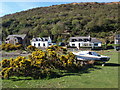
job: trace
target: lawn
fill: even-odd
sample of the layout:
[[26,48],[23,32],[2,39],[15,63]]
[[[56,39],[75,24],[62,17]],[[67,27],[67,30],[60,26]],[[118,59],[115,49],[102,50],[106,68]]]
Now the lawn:
[[29,78],[25,80],[22,78],[18,80],[15,81],[11,80],[2,80],[2,87],[5,88],[118,88],[118,68],[120,65],[119,63],[118,65],[118,52],[117,52],[113,50],[111,51],[105,51],[101,52],[101,51],[98,52],[104,55],[110,56],[111,57],[110,62],[109,60],[105,66],[97,65],[96,64],[94,69],[92,68],[89,69],[89,72],[83,73],[82,74],[78,73],[70,73],[65,75],[65,76],[58,78],[49,79],[35,80],[29,80]]

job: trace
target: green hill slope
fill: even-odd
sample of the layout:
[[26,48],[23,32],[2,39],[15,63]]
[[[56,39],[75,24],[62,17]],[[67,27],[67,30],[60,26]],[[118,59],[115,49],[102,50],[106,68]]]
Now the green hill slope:
[[[65,36],[66,36],[66,40],[71,36],[78,36],[83,35],[81,36],[89,35],[89,34],[94,37],[97,37],[102,38],[112,36],[116,33],[120,31],[118,24],[118,7],[119,3],[115,2],[117,3],[72,3],[68,4],[56,5],[48,7],[41,7],[32,9],[25,11],[20,12],[4,16],[5,17],[1,17],[2,19],[2,33],[3,40],[5,39],[7,35],[12,34],[22,34],[27,33],[29,37],[30,38],[32,38],[34,36],[53,36],[54,41],[61,41],[62,37]],[[67,30],[71,32],[67,35],[63,35],[62,33],[65,33],[66,29]]]

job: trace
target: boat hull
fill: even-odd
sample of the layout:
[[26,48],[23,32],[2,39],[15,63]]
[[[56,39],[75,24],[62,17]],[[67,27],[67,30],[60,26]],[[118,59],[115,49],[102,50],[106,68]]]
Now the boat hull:
[[89,56],[91,57],[87,56],[84,56],[76,55],[77,60],[82,60],[86,61],[91,60],[102,62],[106,62],[109,61],[110,58],[106,57],[93,57]]

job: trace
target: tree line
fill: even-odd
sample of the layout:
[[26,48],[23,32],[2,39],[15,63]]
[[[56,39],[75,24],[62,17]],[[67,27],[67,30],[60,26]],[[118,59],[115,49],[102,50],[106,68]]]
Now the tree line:
[[[23,34],[27,33],[28,37],[30,38],[35,37],[50,36],[52,37],[54,42],[56,42],[61,41],[63,37],[66,37],[66,41],[72,36],[83,36],[90,35],[93,37],[104,38],[112,36],[120,32],[118,23],[119,23],[118,11],[118,7],[119,3],[118,4],[114,3],[110,4],[100,3],[75,3],[77,4],[72,3],[71,4],[67,4],[55,5],[48,7],[41,7],[32,9],[25,11],[19,12],[1,17],[2,19],[2,33],[0,33],[2,37],[2,40],[5,40],[6,37],[11,34]],[[63,34],[66,30],[70,31],[69,35]]]

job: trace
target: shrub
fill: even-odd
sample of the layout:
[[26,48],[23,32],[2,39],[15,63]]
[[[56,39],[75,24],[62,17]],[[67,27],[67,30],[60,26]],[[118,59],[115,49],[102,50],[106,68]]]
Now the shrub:
[[27,51],[31,52],[34,51],[39,50],[34,46],[30,45],[27,47]]
[[21,44],[15,45],[8,43],[9,44],[4,44],[0,45],[1,50],[9,51],[14,50],[24,49],[23,48]]
[[10,66],[10,60],[6,59],[3,59],[1,63],[2,64],[2,68],[5,68]]
[[19,45],[15,45],[15,47],[17,50],[22,49],[23,49],[23,48],[22,44],[17,44]]
[[[62,49],[62,48],[57,46],[53,46],[51,50],[50,48],[45,51],[40,50],[34,51],[33,51],[31,55],[28,56],[28,59],[24,58],[26,57],[18,56],[17,58],[13,59],[14,58],[8,59],[4,59],[1,61],[2,67],[2,71],[1,71],[3,78],[7,78],[7,79],[12,76],[17,76],[17,77],[21,76],[28,77],[26,76],[33,77],[34,79],[43,78],[50,78],[54,76],[55,76],[55,77],[59,75],[58,73],[53,70],[57,70],[55,69],[59,70],[63,70],[72,71],[72,72],[77,70],[75,69],[80,69],[81,66],[79,66],[74,62],[75,58],[75,55],[73,53],[65,51],[66,54],[62,53],[57,53],[60,52]],[[56,52],[57,50],[58,52]]]
[[59,46],[55,45],[53,45],[47,48],[48,52],[49,50],[54,51],[58,53],[62,53],[66,54],[67,53],[67,49],[64,47]]

